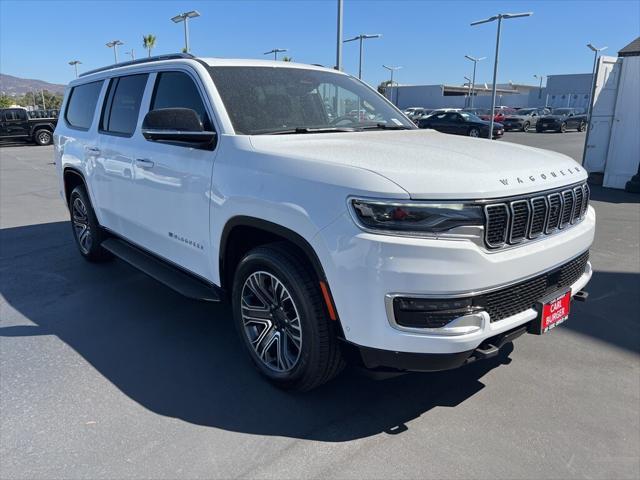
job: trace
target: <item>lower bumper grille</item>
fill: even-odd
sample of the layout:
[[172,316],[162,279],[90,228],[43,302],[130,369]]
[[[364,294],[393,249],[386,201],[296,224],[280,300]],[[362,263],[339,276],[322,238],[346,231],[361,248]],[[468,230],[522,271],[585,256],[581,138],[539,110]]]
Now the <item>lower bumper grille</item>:
[[584,274],[590,253],[587,251],[569,262],[551,271],[514,285],[490,292],[474,298],[473,306],[481,307],[489,313],[492,322],[498,321],[530,309],[540,300],[546,296],[557,291],[570,286],[574,283]]

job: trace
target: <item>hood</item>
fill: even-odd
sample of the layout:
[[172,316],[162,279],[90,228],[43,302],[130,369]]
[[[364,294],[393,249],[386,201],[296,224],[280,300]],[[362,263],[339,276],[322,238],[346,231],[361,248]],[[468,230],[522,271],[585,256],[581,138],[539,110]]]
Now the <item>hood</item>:
[[372,171],[387,178],[405,190],[413,199],[463,199],[494,198],[535,192],[559,187],[585,179],[587,173],[572,159],[559,153],[511,143],[443,134],[432,130],[401,130],[393,131],[349,132],[318,134],[264,135],[250,137],[253,148],[258,153],[292,158],[302,161],[321,162],[327,165],[340,164]]

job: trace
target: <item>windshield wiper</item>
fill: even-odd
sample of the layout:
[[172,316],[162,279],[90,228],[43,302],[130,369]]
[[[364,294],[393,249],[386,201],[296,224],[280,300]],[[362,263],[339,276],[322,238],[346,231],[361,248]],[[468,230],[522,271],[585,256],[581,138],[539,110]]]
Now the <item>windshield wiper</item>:
[[350,127],[296,127],[297,128],[271,130],[263,131],[253,133],[256,135],[269,135],[292,134],[303,134],[320,133],[343,132],[354,132],[358,130]]
[[391,125],[384,123],[378,123],[374,125],[365,125],[358,128],[361,130],[375,129],[392,130],[409,130],[414,128],[404,125]]

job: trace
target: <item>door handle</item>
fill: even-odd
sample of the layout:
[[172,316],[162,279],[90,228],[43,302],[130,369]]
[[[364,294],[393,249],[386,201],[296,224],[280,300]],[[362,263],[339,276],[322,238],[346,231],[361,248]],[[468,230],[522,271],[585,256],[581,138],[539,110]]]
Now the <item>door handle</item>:
[[140,158],[135,160],[135,165],[141,168],[145,169],[149,169],[153,167],[154,166],[154,162],[148,159],[142,159]]

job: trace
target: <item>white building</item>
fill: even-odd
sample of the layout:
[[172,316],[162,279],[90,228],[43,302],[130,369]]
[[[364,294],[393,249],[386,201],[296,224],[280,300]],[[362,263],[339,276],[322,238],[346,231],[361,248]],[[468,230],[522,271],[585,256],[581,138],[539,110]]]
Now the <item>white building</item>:
[[592,117],[588,130],[583,164],[590,173],[590,181],[612,188],[625,188],[630,191],[640,192],[640,36],[618,52],[618,58],[601,56],[598,62]]

